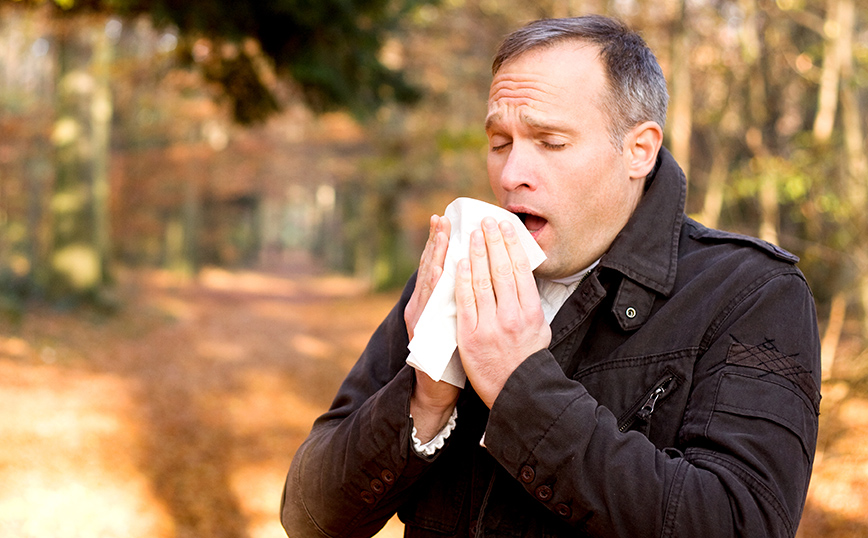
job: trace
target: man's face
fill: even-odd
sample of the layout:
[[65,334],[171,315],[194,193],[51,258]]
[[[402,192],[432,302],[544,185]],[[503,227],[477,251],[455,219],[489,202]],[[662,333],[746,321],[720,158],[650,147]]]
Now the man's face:
[[487,162],[490,184],[501,206],[519,215],[548,258],[535,272],[537,276],[550,279],[570,276],[591,264],[607,250],[632,213],[641,195],[644,182],[630,177],[626,154],[615,149],[608,136],[609,119],[601,106],[606,89],[606,77],[596,46],[567,41],[552,47],[529,51],[501,66],[491,84],[486,125],[489,147]]

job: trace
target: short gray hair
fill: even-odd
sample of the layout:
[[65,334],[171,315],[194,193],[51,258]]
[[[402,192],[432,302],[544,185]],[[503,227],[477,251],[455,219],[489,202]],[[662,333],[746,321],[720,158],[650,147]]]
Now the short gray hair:
[[492,74],[496,74],[503,64],[533,49],[552,46],[571,40],[593,44],[599,48],[600,57],[607,75],[609,89],[602,104],[610,119],[609,134],[613,145],[621,152],[624,138],[630,129],[646,121],[654,121],[664,128],[668,103],[668,95],[666,81],[656,57],[641,37],[619,20],[597,15],[556,19],[543,19],[532,22],[508,35],[500,45],[492,65]]

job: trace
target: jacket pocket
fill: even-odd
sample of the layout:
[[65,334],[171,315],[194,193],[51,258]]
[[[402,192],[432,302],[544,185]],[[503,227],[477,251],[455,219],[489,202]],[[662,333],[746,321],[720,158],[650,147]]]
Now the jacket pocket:
[[[734,373],[727,373],[722,376],[718,389],[715,405],[716,415],[722,413],[729,415],[751,419],[763,419],[784,427],[797,437],[806,458],[812,459],[817,444],[817,416],[812,406],[806,400],[802,392],[794,388],[785,379],[775,380],[773,375],[760,378]],[[723,419],[718,417],[717,423]]]
[[619,420],[618,424],[620,432],[633,431],[638,431],[647,437],[650,433],[651,420],[654,414],[664,403],[672,393],[676,391],[683,381],[673,370],[667,368],[664,373],[644,395],[635,402],[627,412],[623,414]]
[[794,534],[805,501],[817,437],[817,416],[801,389],[783,377],[770,374],[758,376],[737,372],[727,372],[722,375],[718,384],[714,407],[705,431],[708,446],[716,447],[716,452],[703,455],[703,449],[697,448],[695,453],[687,457],[695,463],[714,468],[728,490],[742,493],[733,497],[733,505],[756,506],[766,514],[777,514],[790,533]]

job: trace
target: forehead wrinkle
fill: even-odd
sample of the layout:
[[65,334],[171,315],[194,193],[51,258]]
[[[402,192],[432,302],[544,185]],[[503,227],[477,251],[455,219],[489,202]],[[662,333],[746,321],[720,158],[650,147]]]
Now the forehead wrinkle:
[[517,79],[501,76],[492,83],[489,100],[515,97],[516,95],[521,96],[543,96],[556,94],[561,88],[541,78],[531,77]]
[[504,109],[514,108],[519,110],[518,118],[521,123],[536,131],[549,132],[561,132],[565,133],[574,132],[574,127],[568,122],[559,120],[556,118],[546,118],[545,114],[539,115],[533,113],[537,111],[538,106],[538,102],[532,99],[522,98],[508,104],[499,106],[491,111],[486,118],[485,123],[485,130],[490,131],[498,122],[503,121],[507,114]]
[[[541,105],[557,105],[557,96],[564,93],[565,89],[549,82],[548,78],[542,75],[523,73],[498,74],[492,84],[489,99],[489,108],[490,112],[485,122],[486,131],[491,128],[505,117],[504,109],[514,108],[518,109],[527,108],[534,110],[538,109]],[[521,113],[519,118],[522,123],[539,130],[566,130],[565,125],[535,117],[535,115],[529,115],[526,111]]]

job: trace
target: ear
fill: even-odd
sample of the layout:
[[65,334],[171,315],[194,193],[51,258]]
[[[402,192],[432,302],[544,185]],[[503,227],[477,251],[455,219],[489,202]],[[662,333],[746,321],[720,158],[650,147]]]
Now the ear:
[[662,144],[663,136],[662,128],[655,122],[648,121],[634,127],[626,136],[623,153],[629,173],[631,179],[643,179],[648,176],[654,168],[659,150]]

